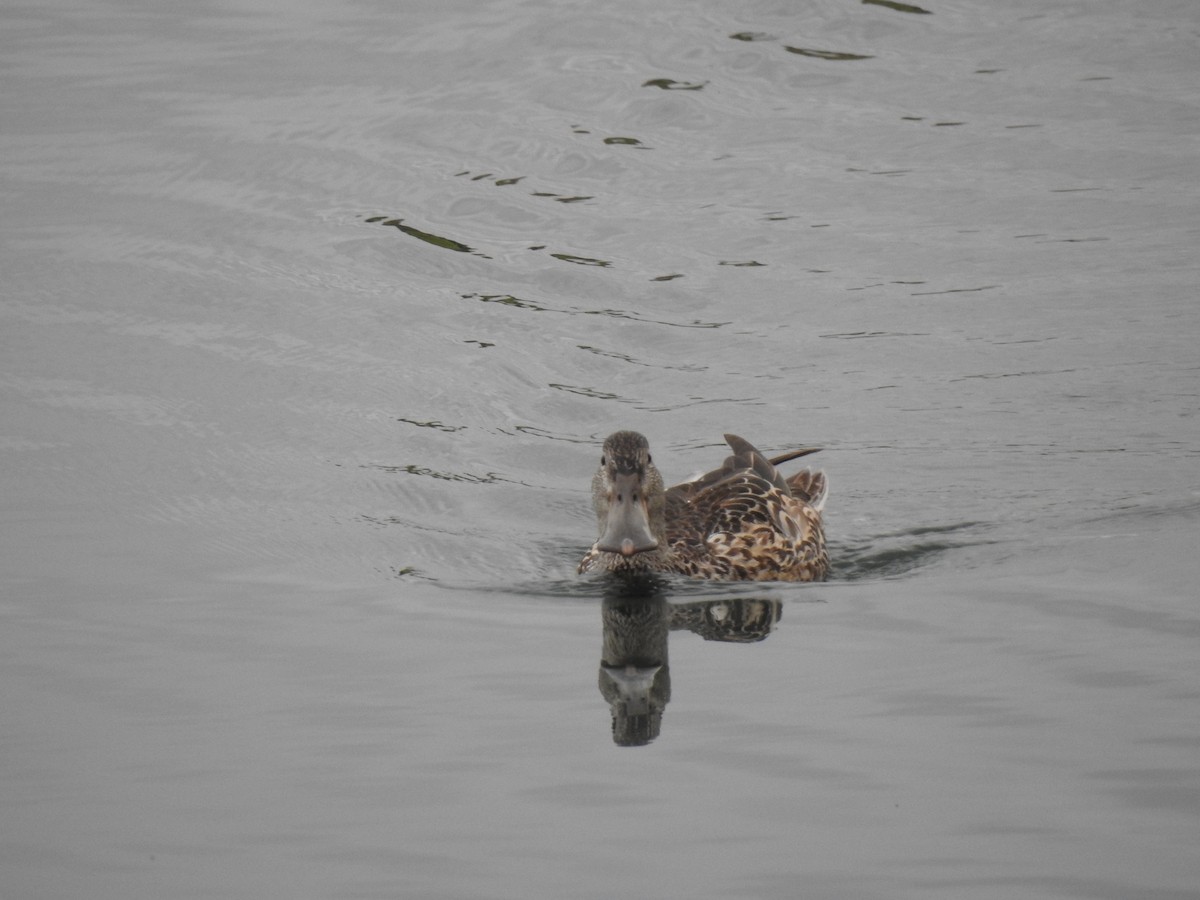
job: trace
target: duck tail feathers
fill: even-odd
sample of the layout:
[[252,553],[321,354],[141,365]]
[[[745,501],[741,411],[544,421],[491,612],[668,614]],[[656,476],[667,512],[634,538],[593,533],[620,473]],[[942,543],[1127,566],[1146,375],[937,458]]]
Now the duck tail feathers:
[[808,505],[819,512],[823,509],[828,495],[828,478],[823,471],[813,471],[809,469],[805,469],[791,476],[787,482],[793,496],[804,501]]

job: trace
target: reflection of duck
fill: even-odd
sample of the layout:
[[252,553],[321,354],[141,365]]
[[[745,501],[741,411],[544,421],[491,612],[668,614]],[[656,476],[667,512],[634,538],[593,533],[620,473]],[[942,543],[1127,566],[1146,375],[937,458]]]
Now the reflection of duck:
[[671,607],[671,630],[686,629],[707,640],[724,642],[749,643],[765,640],[781,618],[782,604],[780,600],[766,599],[739,598],[734,599],[675,604]]
[[654,572],[671,572],[711,579],[805,581],[823,580],[829,569],[821,513],[828,492],[825,473],[806,469],[785,480],[775,467],[782,462],[817,451],[809,448],[768,459],[740,436],[724,435],[733,452],[720,467],[693,480],[664,489],[662,477],[651,460],[647,439],[634,431],[615,432],[605,442],[600,466],[592,482],[593,500],[601,535],[580,563],[579,572],[609,572],[632,575]]
[[661,595],[636,597],[606,596],[602,606],[603,640],[598,680],[599,690],[611,708],[613,741],[620,746],[643,746],[659,736],[663,712],[670,699],[671,686],[667,652],[671,606]]
[[761,641],[769,635],[782,613],[779,599],[735,598],[671,605],[660,592],[635,595],[617,593],[605,597],[602,608],[603,638],[597,686],[611,710],[613,741],[620,746],[644,746],[659,737],[664,712],[671,696],[671,679],[668,658],[669,631],[685,628],[708,640],[742,643]]

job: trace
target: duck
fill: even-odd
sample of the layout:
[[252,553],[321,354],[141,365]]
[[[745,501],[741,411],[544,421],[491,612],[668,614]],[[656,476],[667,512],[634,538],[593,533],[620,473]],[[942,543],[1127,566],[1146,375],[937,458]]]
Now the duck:
[[717,581],[781,581],[808,582],[824,580],[830,569],[821,514],[829,492],[826,473],[805,468],[785,480],[777,465],[821,450],[812,446],[769,458],[736,434],[723,435],[732,452],[717,469],[668,488],[653,461],[647,439],[636,431],[617,431],[604,441],[600,465],[592,480],[592,498],[600,535],[578,565],[579,574],[604,573],[633,577],[670,573]]

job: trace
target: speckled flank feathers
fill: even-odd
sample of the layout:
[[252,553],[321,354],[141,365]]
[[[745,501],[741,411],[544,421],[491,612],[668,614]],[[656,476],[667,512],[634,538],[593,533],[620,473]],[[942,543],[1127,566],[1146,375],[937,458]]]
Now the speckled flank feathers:
[[578,571],[629,574],[668,572],[715,580],[811,581],[825,579],[829,569],[821,513],[829,490],[824,472],[803,470],[785,480],[775,466],[817,450],[810,448],[768,459],[739,436],[724,435],[733,452],[718,469],[664,490],[644,437],[634,432],[618,432],[606,439],[601,465],[593,480],[593,499],[601,536],[582,560]]

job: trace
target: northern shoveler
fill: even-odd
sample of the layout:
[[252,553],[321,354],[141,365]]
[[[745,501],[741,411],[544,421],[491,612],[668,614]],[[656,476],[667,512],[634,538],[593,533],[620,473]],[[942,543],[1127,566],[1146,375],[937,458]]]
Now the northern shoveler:
[[720,467],[695,479],[665,489],[662,477],[653,463],[646,438],[637,432],[619,431],[604,442],[601,464],[592,481],[593,504],[598,518],[599,538],[580,563],[579,573],[602,572],[630,575],[671,572],[715,580],[810,581],[825,579],[829,569],[821,514],[829,486],[823,472],[805,469],[785,480],[775,466],[820,449],[806,448],[768,459],[743,438],[730,434],[724,435],[733,452]]

